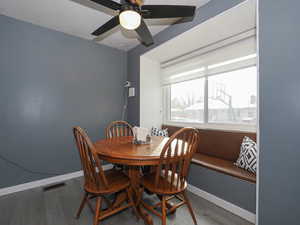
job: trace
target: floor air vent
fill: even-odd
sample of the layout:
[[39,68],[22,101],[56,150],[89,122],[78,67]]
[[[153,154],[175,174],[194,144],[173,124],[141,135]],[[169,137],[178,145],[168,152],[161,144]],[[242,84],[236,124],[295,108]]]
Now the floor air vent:
[[44,192],[56,189],[62,187],[66,185],[65,183],[58,183],[56,184],[50,185],[43,188],[43,190]]

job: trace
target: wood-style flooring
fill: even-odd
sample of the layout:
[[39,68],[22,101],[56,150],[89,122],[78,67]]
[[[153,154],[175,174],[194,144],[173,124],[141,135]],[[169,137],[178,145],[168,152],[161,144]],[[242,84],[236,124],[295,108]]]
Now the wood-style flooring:
[[[67,181],[65,186],[59,187],[55,189],[51,189],[44,192],[42,188],[38,188],[9,195],[0,197],[0,225],[92,225],[93,215],[87,206],[83,211],[79,220],[75,220],[75,213],[79,206],[83,194],[82,187],[82,178]],[[191,193],[188,193],[197,217],[198,225],[252,225],[252,224],[209,202]],[[142,220],[137,221],[136,218],[129,209],[107,219],[101,222],[101,225],[144,225]],[[193,223],[186,207],[184,206],[177,210],[176,215],[172,215],[168,217],[168,225],[192,225]],[[153,215],[154,224],[161,224],[160,220]],[[153,200],[150,196],[149,201]]]

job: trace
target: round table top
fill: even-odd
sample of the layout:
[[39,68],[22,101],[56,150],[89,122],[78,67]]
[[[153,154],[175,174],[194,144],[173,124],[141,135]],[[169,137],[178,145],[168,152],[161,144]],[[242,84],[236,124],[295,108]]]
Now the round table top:
[[117,163],[129,165],[153,165],[158,164],[160,157],[161,152],[165,144],[169,138],[153,136],[151,144],[133,144],[133,137],[115,137],[110,139],[106,139],[100,140],[94,143],[95,148],[98,155],[103,159],[112,163]]

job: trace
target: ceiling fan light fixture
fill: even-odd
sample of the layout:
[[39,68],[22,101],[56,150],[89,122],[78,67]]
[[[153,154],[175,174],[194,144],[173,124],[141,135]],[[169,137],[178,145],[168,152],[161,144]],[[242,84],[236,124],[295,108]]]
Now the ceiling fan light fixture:
[[125,10],[121,12],[119,16],[120,23],[122,27],[128,30],[134,30],[138,28],[140,26],[141,22],[141,15],[137,12],[133,10]]

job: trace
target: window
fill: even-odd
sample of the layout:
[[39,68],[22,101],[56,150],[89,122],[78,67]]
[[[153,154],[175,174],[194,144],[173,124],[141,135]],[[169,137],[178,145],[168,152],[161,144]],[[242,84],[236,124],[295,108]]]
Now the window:
[[233,124],[256,125],[257,82],[257,75],[256,66],[249,67],[223,73],[207,76],[201,78],[177,83],[169,85],[170,95],[168,98],[170,102],[169,107],[169,115],[167,119],[170,122],[221,124]]
[[250,67],[234,71],[223,73],[213,76],[208,77],[208,122],[217,123],[223,123],[256,124],[256,92],[257,88],[256,81],[256,67]]
[[201,55],[197,57],[191,57],[187,60],[173,63],[168,62],[168,66],[162,67],[162,81],[164,101],[164,123],[178,123],[195,125],[200,123],[206,127],[230,129],[230,126],[238,127],[243,126],[247,131],[247,127],[255,127],[257,118],[257,76],[255,46],[255,38],[251,37],[217,49]]
[[204,78],[200,78],[195,80],[187,81],[174,84],[171,85],[171,109],[170,113],[171,121],[186,122],[204,122]]

